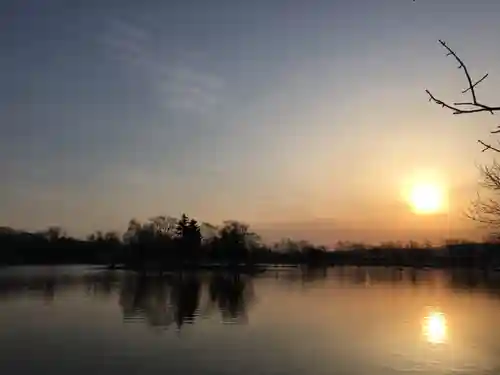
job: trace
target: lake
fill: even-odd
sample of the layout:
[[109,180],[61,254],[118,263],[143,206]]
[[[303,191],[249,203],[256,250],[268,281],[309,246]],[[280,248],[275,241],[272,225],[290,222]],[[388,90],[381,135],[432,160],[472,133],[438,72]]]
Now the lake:
[[7,374],[197,374],[335,374],[339,375],[438,374],[500,374],[500,275],[473,271],[345,267],[301,272],[295,269],[270,270],[255,277],[212,274],[155,277],[143,277],[124,271],[107,271],[85,266],[59,267],[13,267],[0,270],[0,374]]

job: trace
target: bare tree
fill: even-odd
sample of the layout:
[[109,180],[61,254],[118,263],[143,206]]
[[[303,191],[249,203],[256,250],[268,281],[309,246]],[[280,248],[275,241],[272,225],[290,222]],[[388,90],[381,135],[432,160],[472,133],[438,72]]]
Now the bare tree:
[[477,198],[474,200],[466,213],[466,216],[478,222],[494,228],[500,228],[500,202],[497,195],[500,194],[500,165],[495,159],[492,164],[488,166],[479,166],[480,174],[480,186],[490,192],[491,194],[489,198],[482,197],[477,192]]
[[[472,203],[466,214],[466,216],[478,222],[494,228],[500,228],[500,201],[494,194],[500,194],[500,164],[494,160],[492,165],[488,166],[480,166],[480,186],[492,193],[489,198],[481,198],[478,192],[477,197]],[[442,107],[452,111],[453,115],[470,114],[487,112],[493,115],[500,110],[500,106],[487,105],[478,98],[476,91],[476,86],[488,77],[488,73],[484,74],[478,81],[473,80],[467,67],[463,61],[443,40],[439,40],[439,42],[447,52],[446,56],[452,56],[458,64],[458,69],[462,69],[467,81],[467,87],[461,92],[470,96],[470,100],[450,103],[440,99],[435,96],[428,90],[426,90],[430,101]],[[494,146],[481,140],[477,140],[483,147],[482,152],[489,150],[500,153],[500,146]],[[500,125],[490,133],[493,134],[500,134]]]

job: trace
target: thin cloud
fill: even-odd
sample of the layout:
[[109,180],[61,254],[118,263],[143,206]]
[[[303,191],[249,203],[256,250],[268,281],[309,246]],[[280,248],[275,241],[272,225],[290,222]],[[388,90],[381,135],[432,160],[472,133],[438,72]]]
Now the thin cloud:
[[195,113],[205,114],[220,103],[224,87],[224,82],[220,77],[198,69],[189,61],[180,61],[174,62],[162,57],[161,51],[154,46],[156,35],[152,30],[121,20],[112,19],[108,22],[106,30],[99,39],[109,53],[131,69],[133,73],[145,78],[157,95],[159,104],[168,109],[180,110]]

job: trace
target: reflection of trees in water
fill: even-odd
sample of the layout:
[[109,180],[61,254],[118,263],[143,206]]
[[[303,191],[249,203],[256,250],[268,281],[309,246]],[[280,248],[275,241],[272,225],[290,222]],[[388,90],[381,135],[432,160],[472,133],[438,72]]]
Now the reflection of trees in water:
[[328,274],[327,269],[326,267],[317,267],[303,266],[300,268],[301,274],[301,280],[303,284],[308,283],[322,281],[326,280]]
[[[388,284],[393,285],[400,284],[408,280],[408,270],[404,270],[400,268],[396,267],[384,268],[386,267],[369,267],[364,270],[365,273],[364,278],[366,285],[366,280],[369,280],[369,285],[384,284]],[[357,272],[362,272],[361,270]]]
[[0,299],[13,298],[17,298],[24,295],[29,295],[30,297],[41,298],[48,303],[52,302],[59,292],[69,291],[73,289],[77,290],[82,288],[88,294],[95,296],[101,295],[109,298],[120,279],[120,274],[107,272],[96,272],[73,274],[65,274],[57,270],[53,271],[49,269],[39,274],[20,273],[4,274],[0,274]]
[[8,277],[2,277],[0,280],[0,299],[13,299],[23,295],[29,295],[42,298],[45,302],[49,303],[52,302],[56,294],[57,289],[59,289],[61,281],[66,283],[68,285],[75,285],[71,280],[63,279],[59,280],[54,277],[35,277],[33,278],[17,277],[12,278]]
[[413,286],[434,287],[432,286],[448,287],[458,291],[483,291],[496,296],[500,296],[500,272],[485,271],[477,269],[457,269],[459,268],[441,269],[403,268],[397,267],[336,267],[329,273],[329,277],[337,279],[340,283],[363,284],[367,286],[385,285],[398,286]]
[[179,327],[186,323],[193,323],[198,307],[200,291],[200,282],[199,278],[195,276],[173,277],[163,277],[165,278],[130,275],[126,278],[122,284],[119,303],[122,308],[124,319],[128,321],[138,319],[145,319],[151,326],[162,327],[167,327],[174,323]]
[[218,310],[222,313],[222,321],[246,321],[246,308],[253,295],[253,291],[248,280],[244,280],[242,277],[226,276],[215,274],[210,277],[208,284],[208,299],[205,306],[200,306],[202,294],[202,278],[196,274],[184,274],[180,275],[161,277],[150,277],[131,275],[124,280],[120,294],[120,303],[125,321],[144,320],[152,326],[165,328],[175,323],[178,328],[187,323],[192,325],[199,315],[209,315]]
[[201,283],[198,276],[188,276],[174,279],[171,295],[171,305],[173,308],[175,313],[174,315],[177,326],[180,327],[185,323],[193,323],[197,314],[201,293]]
[[411,268],[409,271],[409,275],[411,283],[414,285],[416,285],[418,283],[419,279],[418,270],[414,268]]
[[334,267],[329,274],[330,277],[339,281],[341,285],[348,283],[369,286],[375,286],[380,284],[393,286],[404,285],[427,285],[435,283],[437,277],[441,270],[436,271],[416,268],[390,267],[365,267],[348,266],[346,267]]
[[209,301],[212,307],[217,306],[221,314],[222,322],[226,323],[235,322],[247,322],[247,308],[254,300],[254,294],[253,285],[249,277],[232,274],[213,274],[210,280],[209,287]]
[[253,290],[250,276],[239,276],[231,274],[221,274],[201,275],[196,273],[169,275],[162,277],[150,277],[128,272],[116,271],[96,271],[65,274],[57,270],[49,270],[41,274],[21,273],[16,272],[0,274],[0,299],[17,298],[28,295],[51,303],[58,293],[72,291],[85,294],[93,298],[112,298],[117,294],[124,319],[128,321],[140,320],[156,327],[167,327],[174,324],[179,328],[185,324],[193,323],[199,315],[212,315],[220,312],[223,321],[245,322],[247,309],[253,298]]
[[304,285],[310,284],[314,286],[325,281],[334,281],[342,285],[347,285],[374,286],[380,284],[396,285],[411,284],[426,284],[432,282],[432,271],[421,269],[394,267],[383,267],[375,266],[371,267],[365,266],[342,266],[338,267],[322,268],[301,267],[303,268],[287,271],[283,271],[279,277],[277,272],[274,277],[291,283],[300,282]]
[[329,274],[327,267],[312,267],[306,265],[295,268],[284,268],[280,270],[276,270],[272,274],[269,270],[266,274],[270,274],[276,279],[283,280],[292,283],[299,282],[303,284],[314,283],[319,281],[323,281],[327,279]]
[[110,298],[114,291],[118,289],[121,280],[124,274],[120,272],[100,271],[101,272],[91,273],[83,276],[83,282],[85,286],[86,293],[94,297]]
[[48,279],[44,284],[42,288],[43,288],[43,298],[46,303],[50,303],[54,300],[55,296],[56,288],[55,290],[56,282],[52,279]]
[[479,270],[465,269],[452,269],[448,270],[447,269],[448,281],[450,287],[456,290],[467,291],[467,290],[471,291],[476,290],[484,291],[493,296],[500,297],[500,273],[496,272]]

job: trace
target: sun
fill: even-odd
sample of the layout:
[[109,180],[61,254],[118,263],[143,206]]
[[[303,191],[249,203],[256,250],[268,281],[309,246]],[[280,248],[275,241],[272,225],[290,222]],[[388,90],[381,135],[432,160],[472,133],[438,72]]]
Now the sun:
[[409,193],[408,200],[413,212],[420,214],[432,214],[441,211],[444,207],[444,193],[441,187],[436,184],[430,183],[419,183],[412,186]]

